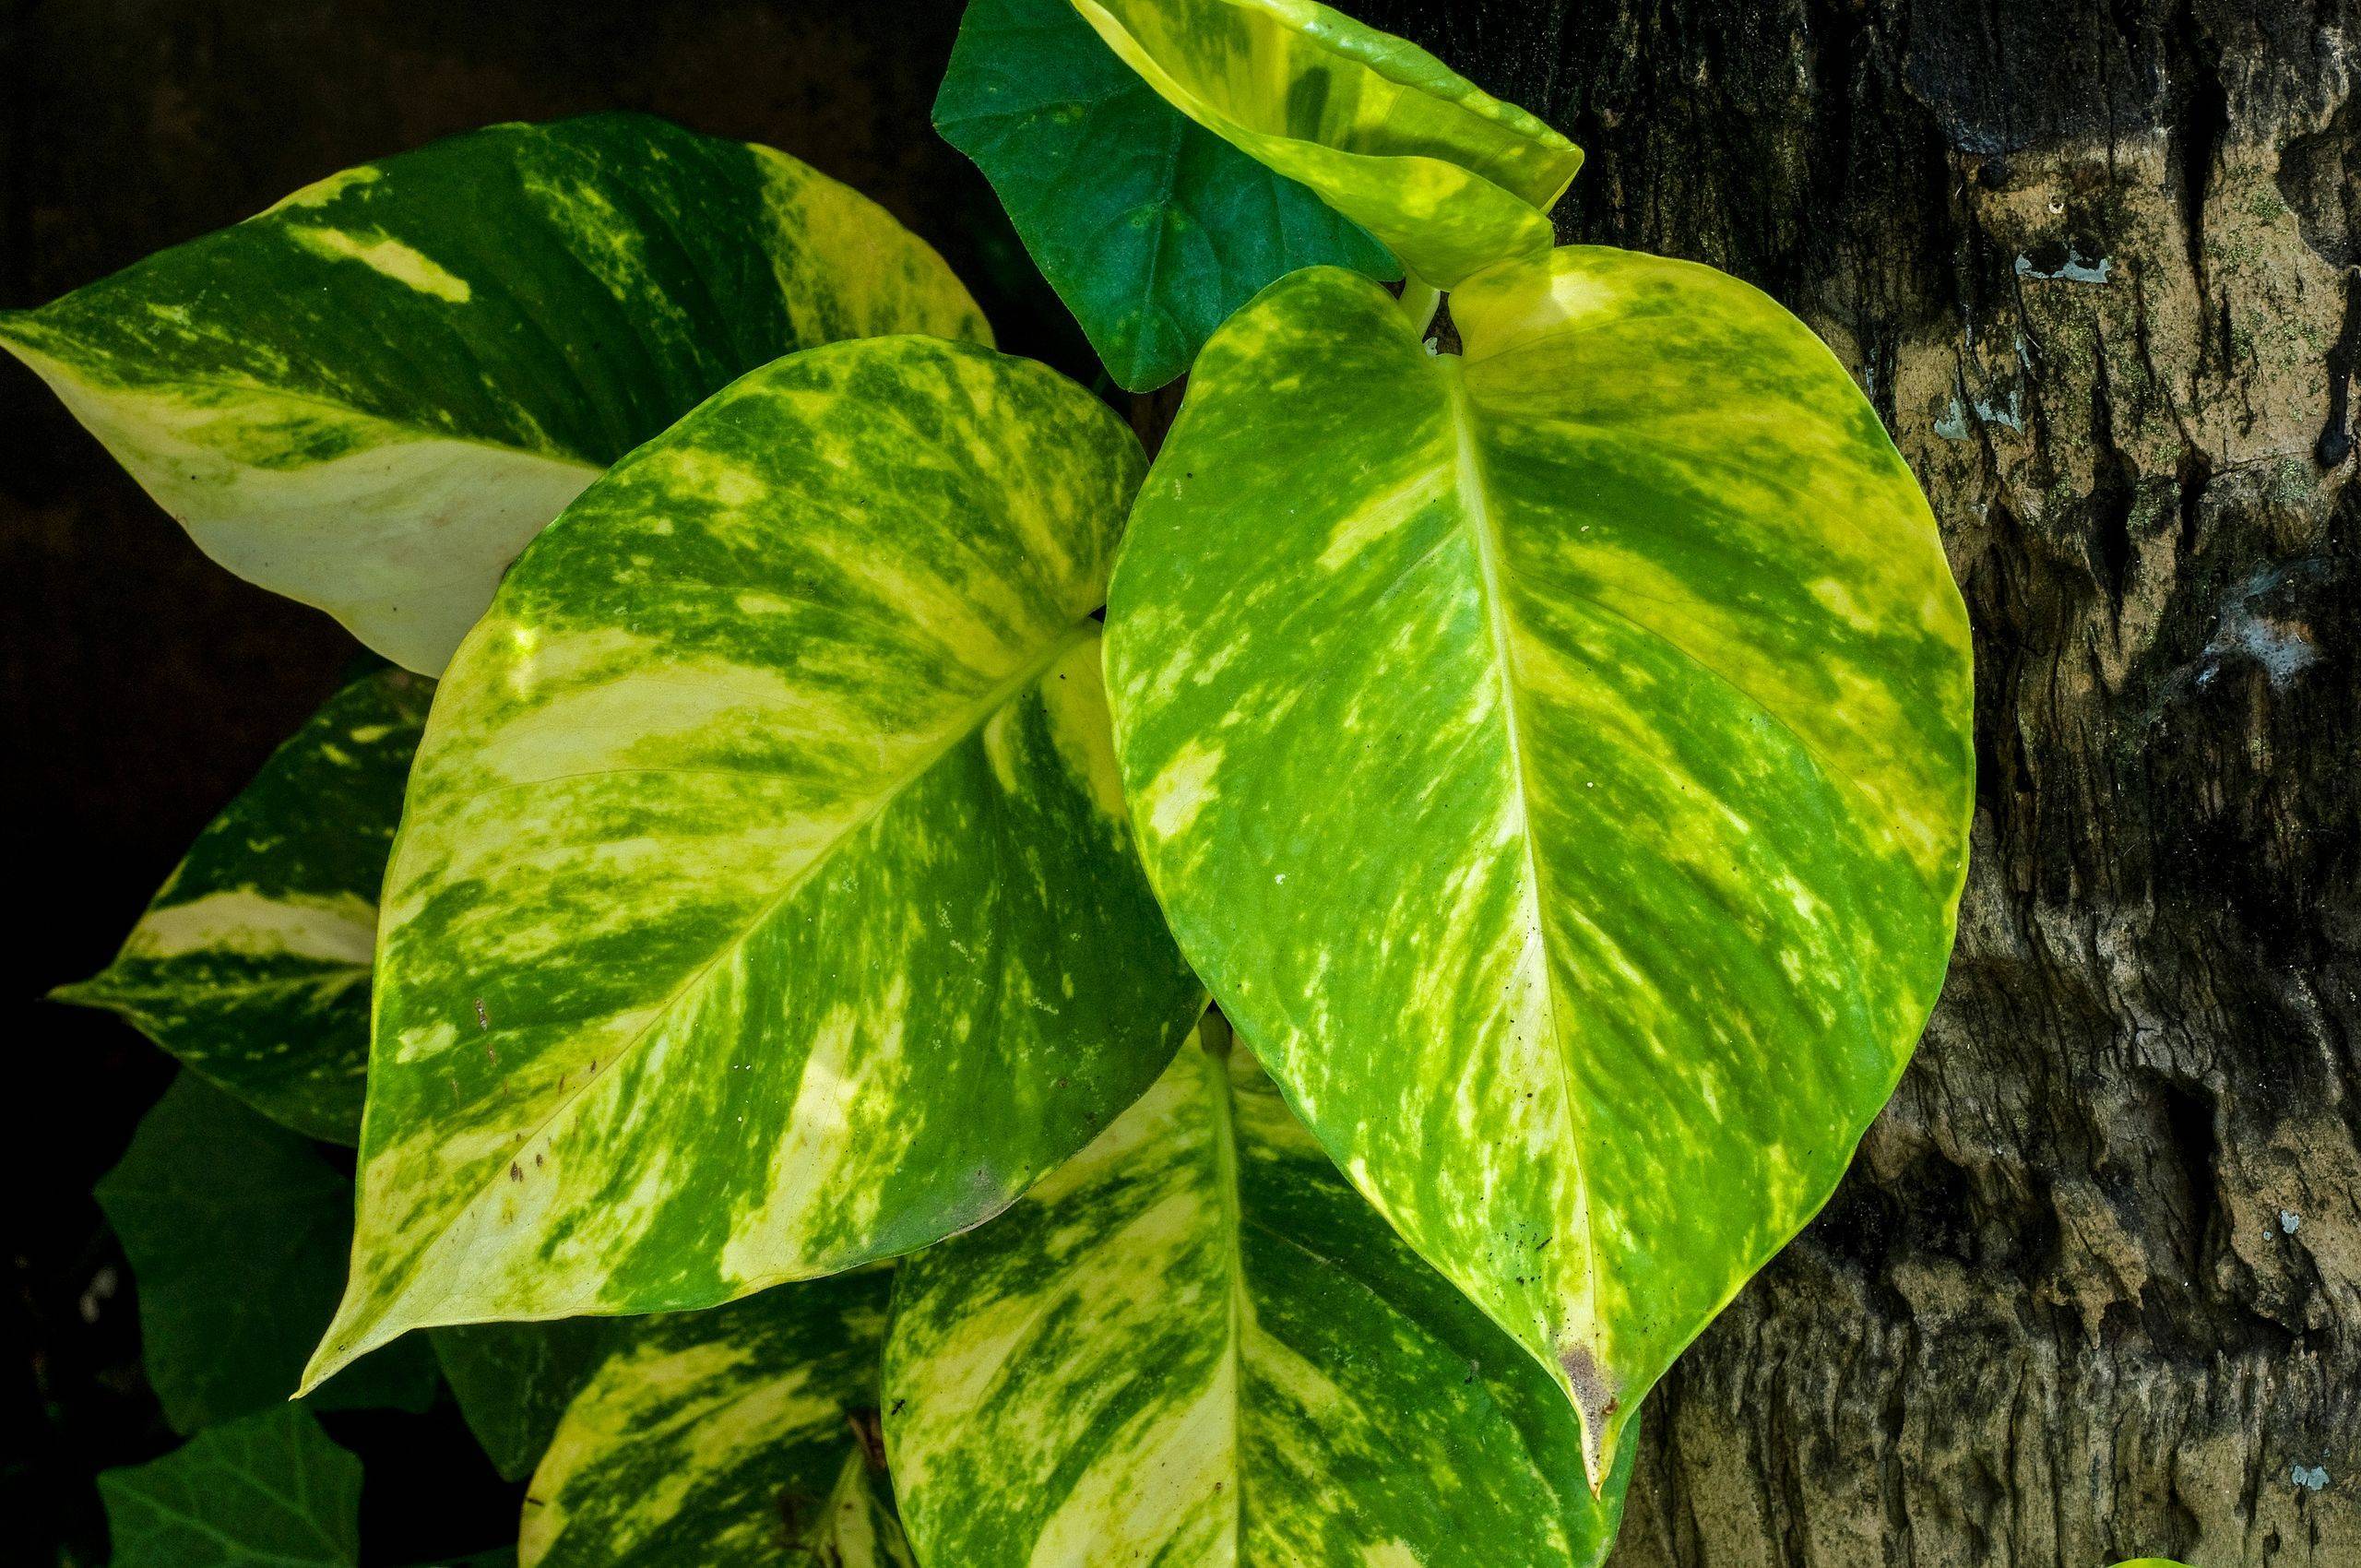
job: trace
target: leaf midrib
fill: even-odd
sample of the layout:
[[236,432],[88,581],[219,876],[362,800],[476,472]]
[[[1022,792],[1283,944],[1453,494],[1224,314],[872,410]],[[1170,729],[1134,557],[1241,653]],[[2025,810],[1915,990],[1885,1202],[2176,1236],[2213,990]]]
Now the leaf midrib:
[[[1547,1009],[1552,1061],[1558,1070],[1560,1098],[1570,1133],[1565,1147],[1579,1194],[1579,1222],[1585,1262],[1581,1305],[1586,1350],[1604,1373],[1596,1307],[1597,1267],[1594,1218],[1583,1152],[1571,1135],[1573,1087],[1541,916],[1547,904],[1542,862],[1533,845],[1528,802],[1534,792],[1516,710],[1516,662],[1503,585],[1499,530],[1490,507],[1462,368],[1456,355],[1436,355],[1433,362],[1445,389],[1454,445],[1453,458],[1462,518],[1473,545],[1501,687],[1501,711],[1519,819],[1518,841],[1526,865],[1525,885],[1533,939],[1539,955],[1539,989]],[[1594,1420],[1576,1399],[1585,1448],[1605,1455],[1603,1437],[1593,1431]]]

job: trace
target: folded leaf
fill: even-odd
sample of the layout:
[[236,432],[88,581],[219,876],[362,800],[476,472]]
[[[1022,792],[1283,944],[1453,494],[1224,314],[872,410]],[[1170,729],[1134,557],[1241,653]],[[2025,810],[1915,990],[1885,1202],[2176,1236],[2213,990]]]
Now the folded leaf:
[[362,1470],[360,1460],[327,1438],[311,1413],[298,1407],[281,1405],[242,1421],[206,1431],[180,1448],[143,1466],[103,1470],[97,1480],[113,1539],[113,1568],[350,1568],[360,1561],[359,1514]]
[[428,1336],[464,1418],[502,1478],[516,1481],[529,1476],[545,1452],[562,1416],[610,1348],[618,1323],[607,1318],[575,1318],[528,1324],[492,1323],[434,1329]]
[[329,612],[370,646],[409,668],[434,674],[488,602],[502,567],[602,469],[735,376],[786,351],[849,337],[909,331],[990,339],[973,303],[934,253],[867,199],[770,148],[705,137],[640,114],[603,114],[543,125],[504,125],[329,176],[250,220],[167,251],[32,313],[0,313],[0,343],[30,366],[209,554],[241,576]]
[[1492,98],[1417,47],[1310,0],[1072,0],[1074,7],[1149,85],[1189,117],[1287,178],[1299,182],[1388,246],[1416,278],[1442,290],[1502,258],[1546,251],[1555,236],[1548,215],[1581,166],[1582,151],[1529,113]]
[[[183,1073],[143,1117],[122,1159],[97,1183],[93,1193],[125,1250],[136,1289],[145,1372],[172,1429],[184,1434],[279,1406],[292,1395],[308,1353],[332,1315],[344,1282],[352,1228],[352,1182],[328,1165],[305,1139],[272,1123],[192,1074]],[[381,1348],[317,1389],[307,1401],[320,1409],[389,1407],[421,1412],[433,1402],[437,1382],[435,1363],[422,1342],[407,1341]]]
[[878,1361],[890,1275],[872,1270],[841,1278],[781,1288],[715,1311],[636,1319],[616,1325],[615,1347],[571,1405],[527,1491],[518,1555],[524,1568],[703,1568],[715,1563],[809,1562],[841,1568],[911,1568],[876,1439]]
[[1114,381],[1132,390],[1152,390],[1182,374],[1210,332],[1264,285],[1299,267],[1333,263],[1389,279],[1401,272],[1382,245],[1301,185],[1275,172],[1184,117],[1114,55],[1066,0],[970,0],[933,112],[934,125],[989,177],[1036,264],[1077,319]]
[[54,999],[113,1010],[194,1071],[291,1129],[347,1146],[359,1141],[367,1054],[370,975],[378,897],[411,757],[422,731],[432,683],[402,671],[381,671],[347,685],[271,756],[248,788],[207,827],[145,912],[113,963],[93,979],[53,992]]
[[1329,1151],[1414,1246],[1548,1365],[1582,1409],[1594,1482],[1642,1395],[1737,1289],[1822,1204],[1910,1054],[1943,976],[1964,873],[1972,789],[1968,625],[1924,500],[1865,399],[1809,331],[1760,292],[1710,269],[1608,249],[1573,248],[1488,274],[1452,300],[1467,356],[1430,355],[1382,289],[1337,270],[1300,273],[1270,288],[1209,343],[1135,513],[1109,604],[1108,678],[1140,847],[1183,949]]
[[1111,1562],[1593,1565],[1604,1559],[1619,1516],[1631,1445],[1603,1503],[1580,1484],[1580,1431],[1572,1410],[1532,1360],[1399,1241],[1340,1176],[1243,1049],[1221,1057],[1190,1046],[1144,1099],[1003,1218],[909,1260],[899,1274],[885,1365],[886,1444],[912,1540],[929,1563]]
[[990,1216],[1093,1135],[1156,1078],[1204,996],[1172,949],[1128,840],[1098,671],[1097,606],[1142,460],[1133,436],[1100,402],[1043,368],[969,346],[909,336],[835,345],[788,358],[739,382],[602,478],[519,560],[440,687],[386,883],[354,1282],[312,1376],[412,1325],[699,1307],[917,1248]]

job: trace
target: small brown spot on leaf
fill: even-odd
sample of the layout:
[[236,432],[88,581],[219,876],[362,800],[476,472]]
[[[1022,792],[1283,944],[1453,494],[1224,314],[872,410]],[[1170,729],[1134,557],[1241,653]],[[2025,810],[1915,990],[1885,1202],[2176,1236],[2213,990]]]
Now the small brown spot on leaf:
[[509,1171],[512,1181],[520,1182],[524,1180],[522,1169],[516,1162],[512,1161]]

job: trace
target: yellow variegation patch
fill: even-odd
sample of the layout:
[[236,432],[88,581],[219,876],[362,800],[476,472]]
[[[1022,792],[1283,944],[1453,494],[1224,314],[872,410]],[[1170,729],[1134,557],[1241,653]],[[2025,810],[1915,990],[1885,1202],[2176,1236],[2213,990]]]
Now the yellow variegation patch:
[[616,1325],[611,1350],[567,1408],[527,1490],[519,1537],[519,1568],[687,1568],[773,1562],[847,1568],[911,1568],[877,1440],[878,1359],[890,1276],[872,1271],[823,1282],[781,1288],[712,1312],[647,1317]]
[[694,135],[647,116],[611,113],[543,125],[500,125],[329,177],[243,223],[165,252],[34,312],[0,313],[0,344],[33,369],[209,554],[243,577],[326,611],[397,663],[435,673],[490,600],[502,567],[602,469],[733,377],[784,352],[849,337],[915,331],[991,341],[975,304],[933,252],[869,200],[776,150]]
[[699,1307],[914,1249],[991,1215],[1092,1136],[1156,1077],[1204,996],[1171,947],[1129,842],[1100,678],[1096,608],[1143,460],[1130,430],[1086,391],[1034,364],[941,339],[902,336],[840,343],[789,357],[736,383],[604,476],[519,559],[438,690],[386,884],[353,1283],[310,1376],[415,1325]]
[[1737,1289],[1824,1201],[1908,1057],[1942,980],[1964,873],[1972,792],[1968,627],[1924,500],[1863,397],[1810,332],[1763,295],[1711,269],[1610,250],[1572,247],[1485,272],[1452,299],[1466,356],[1432,355],[1382,289],[1340,270],[1303,271],[1269,288],[1211,340],[1135,512],[1109,605],[1107,672],[1144,857],[1183,948],[1332,1155],[1411,1243],[1548,1366],[1582,1410],[1594,1483],[1645,1391]]
[[1444,289],[1503,258],[1547,250],[1554,238],[1548,214],[1581,166],[1581,150],[1530,113],[1492,98],[1421,50],[1311,0],[1073,0],[1074,5],[1125,62],[1181,113],[1282,174],[1301,183],[1389,246],[1416,278]]
[[911,1538],[929,1563],[1422,1564],[1431,1568],[1596,1564],[1613,1539],[1629,1468],[1629,1444],[1604,1502],[1582,1485],[1575,1415],[1533,1360],[1402,1243],[1338,1174],[1246,1052],[1186,1048],[1155,1087],[1087,1148],[994,1223],[914,1257],[900,1274],[885,1363],[886,1441]]

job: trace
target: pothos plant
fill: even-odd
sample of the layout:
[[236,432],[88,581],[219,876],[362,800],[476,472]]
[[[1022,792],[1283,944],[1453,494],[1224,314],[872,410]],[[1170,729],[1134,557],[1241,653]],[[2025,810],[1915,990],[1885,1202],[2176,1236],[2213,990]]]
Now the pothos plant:
[[[1810,331],[1754,289],[1700,266],[1555,241],[1549,213],[1582,161],[1566,138],[1408,45],[1307,0],[974,0],[936,110],[1123,387],[1189,382],[1157,460],[1099,397],[1011,356],[936,254],[871,203],[787,156],[626,114],[490,129],[328,177],[255,218],[0,324],[5,340],[220,563],[335,616],[387,661],[335,697],[189,852],[105,973],[65,994],[126,1014],[187,1066],[101,1193],[140,1276],[152,1376],[188,1447],[108,1482],[121,1562],[161,1562],[237,1476],[308,1475],[211,1529],[300,1562],[352,1562],[358,1475],[310,1408],[433,1398],[439,1365],[498,1465],[528,1480],[517,1550],[526,1564],[711,1562],[1595,1564],[1614,1537],[1642,1399],[1683,1348],[1825,1200],[1923,1028],[1950,952],[1972,807],[1968,628],[1925,501],[1863,396]],[[357,1207],[311,1141],[357,1144]]]

